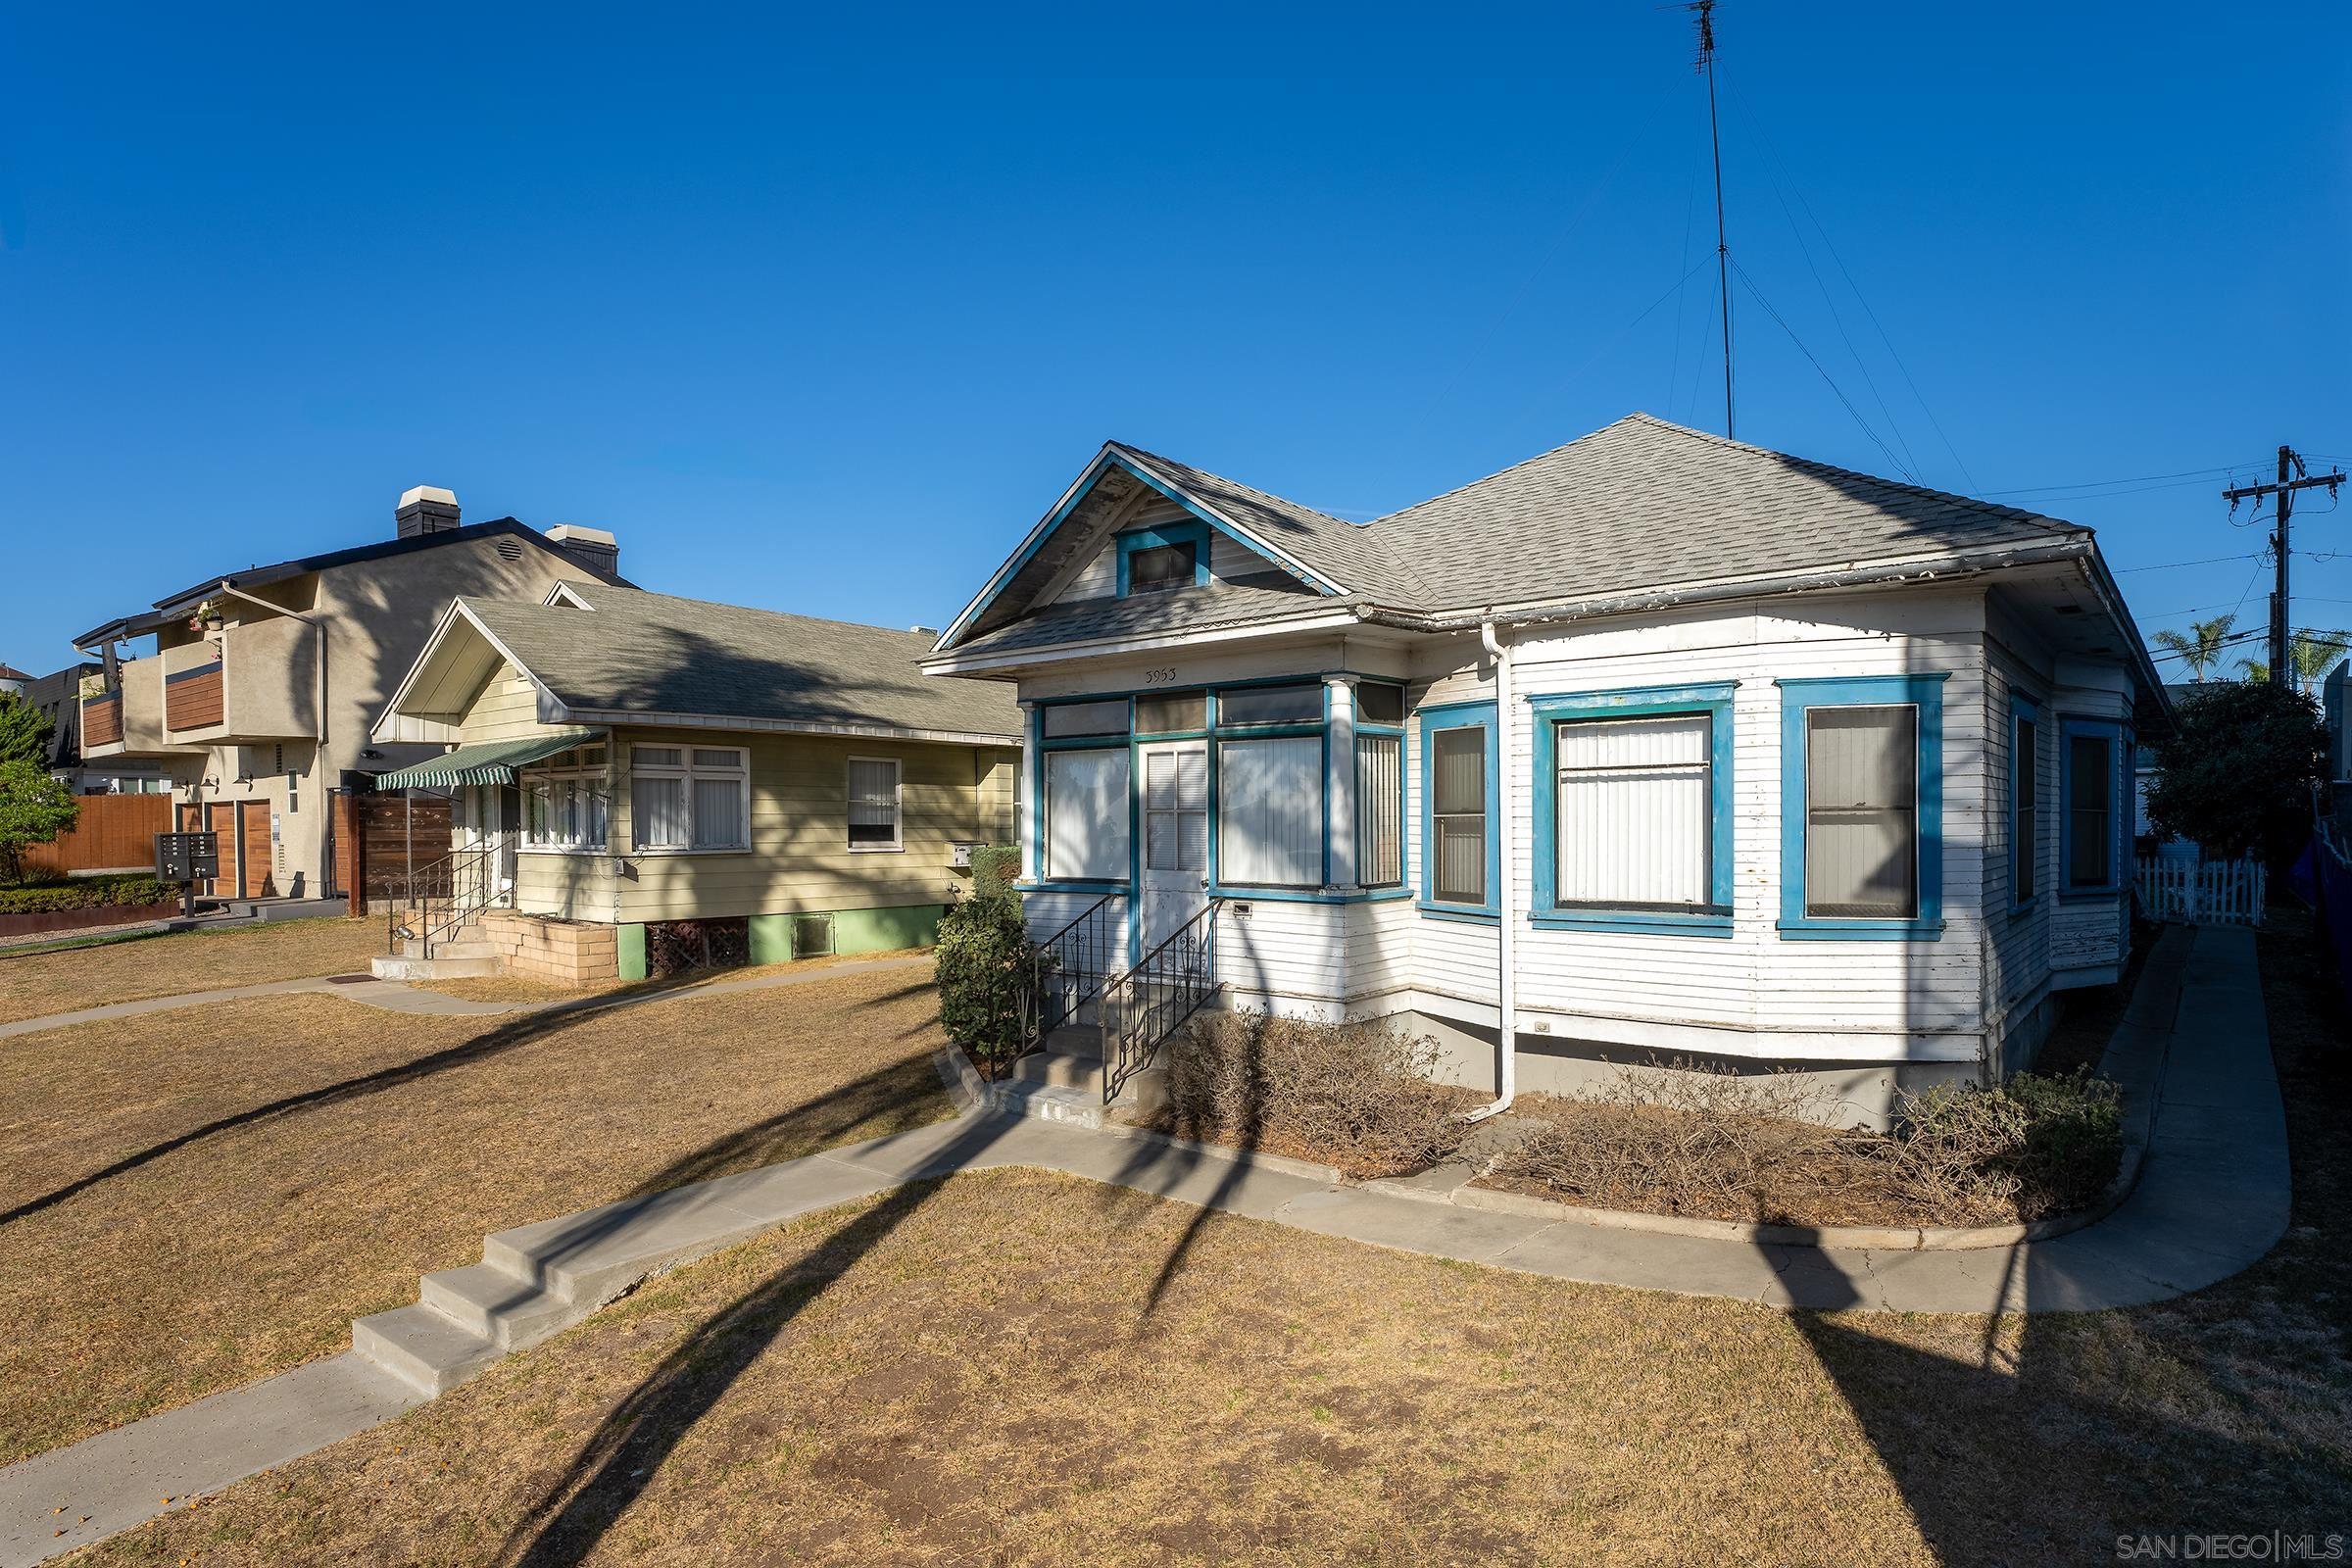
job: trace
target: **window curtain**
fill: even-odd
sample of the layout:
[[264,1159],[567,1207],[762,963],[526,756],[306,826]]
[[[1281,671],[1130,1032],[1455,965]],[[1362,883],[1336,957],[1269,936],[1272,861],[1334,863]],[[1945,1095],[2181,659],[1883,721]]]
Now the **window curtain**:
[[694,848],[742,848],[748,846],[747,824],[744,818],[742,779],[733,777],[697,777],[693,782],[692,817]]
[[1400,782],[1401,739],[1391,736],[1358,736],[1356,744],[1357,800],[1356,805],[1358,884],[1365,887],[1393,887],[1402,883],[1402,834]]
[[1917,712],[1910,707],[1826,707],[1807,710],[1805,912],[1835,918],[1911,918],[1917,914]]
[[1322,878],[1322,740],[1315,737],[1222,741],[1219,752],[1219,880],[1225,884],[1303,887],[1320,885]]
[[894,845],[900,841],[899,789],[899,768],[889,760],[853,760],[849,764],[849,842],[853,845]]
[[1052,878],[1126,882],[1130,879],[1130,779],[1128,755],[1124,750],[1050,752],[1046,754],[1046,874]]
[[633,843],[637,849],[687,847],[686,782],[682,777],[637,773],[632,775]]
[[1435,838],[1434,894],[1438,901],[1482,906],[1487,902],[1485,728],[1469,727],[1438,730],[1432,735],[1432,820]]
[[2069,738],[2068,755],[2069,777],[2067,870],[2068,886],[2078,888],[2106,888],[2112,881],[2112,803],[2114,792],[2113,760],[2116,744],[2104,736],[2078,735]]
[[1704,906],[1711,901],[1711,719],[1700,714],[1645,719],[1559,722],[1554,733],[1558,771],[1555,889],[1560,903],[1638,906]]

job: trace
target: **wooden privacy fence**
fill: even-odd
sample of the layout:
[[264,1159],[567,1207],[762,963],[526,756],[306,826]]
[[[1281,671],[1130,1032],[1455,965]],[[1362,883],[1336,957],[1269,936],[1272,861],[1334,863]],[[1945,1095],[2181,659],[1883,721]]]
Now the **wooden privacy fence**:
[[2150,856],[2136,860],[2136,893],[2143,911],[2151,920],[2258,927],[2262,923],[2266,890],[2266,869],[2254,858],[2195,861]]
[[80,815],[74,828],[51,843],[27,846],[22,856],[24,874],[29,880],[110,870],[153,870],[155,834],[172,830],[172,797],[162,794],[77,796]]

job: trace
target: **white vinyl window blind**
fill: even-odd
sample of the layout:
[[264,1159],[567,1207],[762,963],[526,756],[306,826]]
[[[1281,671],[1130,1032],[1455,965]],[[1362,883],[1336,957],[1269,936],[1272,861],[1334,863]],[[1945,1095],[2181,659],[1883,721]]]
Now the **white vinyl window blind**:
[[1232,886],[1317,887],[1323,881],[1322,807],[1322,738],[1309,736],[1220,741],[1218,757],[1218,881]]
[[1356,743],[1357,801],[1356,806],[1358,886],[1369,888],[1396,887],[1402,883],[1401,738],[1396,736],[1358,736]]
[[1063,750],[1045,754],[1045,875],[1054,879],[1127,882],[1130,878],[1130,770],[1126,750]]
[[638,850],[719,850],[748,848],[750,812],[748,753],[740,748],[723,748],[635,745],[630,748],[631,843]]
[[1914,918],[1918,913],[1918,710],[1910,706],[1824,707],[1806,710],[1805,914],[1833,918]]
[[1145,866],[1152,870],[1199,871],[1206,868],[1207,821],[1207,757],[1204,745],[1179,750],[1152,751],[1146,755]]
[[1704,713],[1625,719],[1558,721],[1555,731],[1557,772],[1555,890],[1560,905],[1681,910],[1709,905],[1712,868],[1711,719]]
[[1431,835],[1434,841],[1423,853],[1435,857],[1430,888],[1436,902],[1483,906],[1488,900],[1486,737],[1484,726],[1440,729],[1431,733]]
[[901,764],[898,760],[852,757],[847,762],[848,847],[854,851],[887,851],[903,849]]

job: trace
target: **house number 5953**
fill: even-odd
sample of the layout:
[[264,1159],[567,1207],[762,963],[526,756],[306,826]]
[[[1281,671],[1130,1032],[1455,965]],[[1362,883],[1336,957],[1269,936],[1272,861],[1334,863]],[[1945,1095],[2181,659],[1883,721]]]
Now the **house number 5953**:
[[1178,670],[1172,666],[1148,668],[1142,673],[1146,685],[1172,684],[1177,680]]

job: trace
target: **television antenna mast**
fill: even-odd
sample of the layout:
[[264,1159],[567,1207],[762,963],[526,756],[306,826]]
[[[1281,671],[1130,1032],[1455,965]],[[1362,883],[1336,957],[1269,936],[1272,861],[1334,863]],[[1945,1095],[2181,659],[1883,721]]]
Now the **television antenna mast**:
[[1733,364],[1732,309],[1728,283],[1728,259],[1715,72],[1716,41],[1711,18],[1718,0],[1693,0],[1683,8],[1694,14],[1698,48],[1694,70],[1706,77],[1713,161],[1715,205],[1718,233],[1719,293],[1724,352],[1725,432],[1728,438],[1736,435]]

